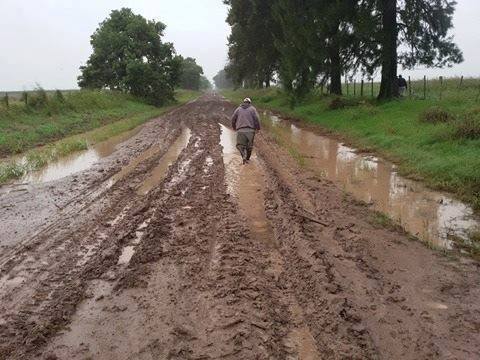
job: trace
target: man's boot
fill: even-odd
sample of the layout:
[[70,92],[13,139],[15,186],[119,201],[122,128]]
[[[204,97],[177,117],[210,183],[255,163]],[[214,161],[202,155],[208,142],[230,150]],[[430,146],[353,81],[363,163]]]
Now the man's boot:
[[247,160],[247,149],[246,151],[245,147],[238,146],[238,148],[240,152],[242,159],[242,163],[245,164],[246,164]]
[[252,153],[253,148],[252,150],[252,148],[248,148],[247,150],[247,154],[246,159],[248,161],[250,160]]

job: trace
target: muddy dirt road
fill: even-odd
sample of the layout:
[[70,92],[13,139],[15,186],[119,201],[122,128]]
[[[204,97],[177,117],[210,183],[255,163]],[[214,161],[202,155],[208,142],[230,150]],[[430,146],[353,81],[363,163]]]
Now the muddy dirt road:
[[143,129],[90,169],[50,183],[1,188],[0,201],[0,359],[476,359],[480,358],[480,277],[478,264],[472,260],[443,255],[404,235],[370,225],[370,209],[356,202],[332,183],[305,170],[266,133],[260,132],[254,157],[250,165],[242,167],[235,151],[233,133],[225,126],[234,106],[216,96],[205,96],[146,124]]

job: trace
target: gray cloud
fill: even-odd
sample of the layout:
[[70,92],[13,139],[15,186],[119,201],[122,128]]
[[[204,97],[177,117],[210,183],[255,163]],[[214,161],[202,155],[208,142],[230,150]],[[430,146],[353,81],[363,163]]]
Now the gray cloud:
[[[62,88],[75,88],[80,65],[84,63],[91,53],[90,36],[95,30],[100,22],[108,16],[111,10],[127,7],[149,19],[159,20],[167,24],[166,40],[174,43],[179,54],[195,57],[204,68],[207,76],[211,78],[222,68],[226,61],[227,53],[226,45],[229,28],[225,21],[227,9],[221,0],[82,0],[43,0],[33,1],[3,0],[0,3],[2,42],[0,48],[0,90],[14,90],[31,89],[37,82],[47,89]],[[480,76],[480,31],[478,27],[478,17],[480,13],[480,0],[459,0],[455,17],[455,39],[464,52],[466,61],[450,69],[422,69],[403,73],[417,77],[427,74],[429,76],[451,75]]]

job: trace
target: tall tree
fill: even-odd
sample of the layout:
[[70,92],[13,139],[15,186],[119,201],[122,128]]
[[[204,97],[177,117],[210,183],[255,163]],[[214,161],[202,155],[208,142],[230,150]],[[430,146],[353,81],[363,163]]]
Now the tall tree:
[[330,80],[330,91],[332,94],[341,95],[342,91],[341,79],[343,74],[347,72],[353,65],[353,61],[357,53],[359,39],[354,31],[354,21],[358,15],[357,10],[358,5],[357,1],[351,0],[337,0],[335,1],[323,0],[316,2],[315,10],[317,31],[322,45],[326,51],[326,67],[327,69],[326,74]]
[[428,67],[439,67],[450,66],[463,61],[463,55],[449,34],[449,30],[453,27],[453,17],[456,1],[450,0],[372,0],[377,2],[377,8],[381,16],[381,21],[377,25],[378,40],[381,50],[379,54],[382,67],[382,78],[379,99],[387,99],[398,96],[397,73],[398,63],[406,68],[412,68],[418,65],[424,65]]
[[203,69],[200,65],[197,64],[195,59],[190,57],[184,58],[182,56],[178,56],[181,63],[179,86],[184,89],[197,90],[201,88],[202,81]]
[[271,12],[272,5],[277,0],[226,0],[223,2],[229,6],[229,10],[227,22],[232,28],[229,38],[229,63],[226,68],[228,75],[237,86],[245,85],[253,87],[257,87],[270,86],[275,71],[278,63],[278,53],[273,43],[273,33],[275,30],[274,21]]
[[273,14],[277,22],[279,29],[275,37],[275,45],[280,53],[279,66],[279,74],[282,86],[292,97],[292,103],[306,95],[313,87],[315,83],[317,74],[319,71],[318,67],[322,62],[325,55],[324,50],[318,47],[318,42],[311,39],[316,38],[316,34],[314,30],[314,18],[311,13],[313,1],[291,0],[278,0],[274,7]]
[[398,62],[397,51],[398,29],[397,18],[397,0],[380,0],[381,25],[382,31],[380,32],[381,53],[381,82],[379,95],[379,99],[395,97],[399,95],[399,90],[397,80],[397,66]]
[[330,93],[341,95],[342,90],[341,85],[342,75],[354,65],[355,53],[360,48],[358,44],[360,40],[353,31],[353,22],[356,16],[357,2],[352,0],[277,0],[274,13],[280,29],[276,44],[281,54],[280,65],[280,75],[287,90],[291,89],[299,96],[309,91],[318,81],[319,77],[330,80]]
[[81,88],[104,88],[128,92],[136,96],[143,97],[153,104],[160,105],[169,100],[173,99],[174,87],[178,81],[180,64],[178,60],[174,58],[175,51],[172,44],[162,42],[163,33],[166,27],[162,22],[148,21],[140,15],[135,15],[130,9],[125,8],[112,11],[109,17],[101,23],[99,27],[91,37],[93,52],[86,65],[81,67],[81,74],[78,79],[78,83]]

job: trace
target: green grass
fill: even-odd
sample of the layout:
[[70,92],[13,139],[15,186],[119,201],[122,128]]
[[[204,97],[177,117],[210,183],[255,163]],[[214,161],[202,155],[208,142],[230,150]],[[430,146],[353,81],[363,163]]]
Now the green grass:
[[47,104],[37,108],[19,103],[11,106],[7,109],[0,107],[0,154],[5,156],[31,149],[23,155],[24,160],[9,158],[0,159],[0,184],[23,176],[28,172],[36,170],[61,157],[73,152],[87,149],[89,144],[94,144],[137,127],[150,119],[158,116],[175,106],[193,99],[198,96],[198,92],[179,90],[176,94],[177,102],[164,107],[159,108],[147,105],[127,95],[109,92],[87,91],[72,92],[65,95],[65,99],[61,102],[52,97],[48,99]]
[[[480,102],[476,98],[477,86],[465,87],[461,90],[443,90],[441,102],[438,96],[426,99],[406,98],[389,102],[379,103],[371,99],[349,97],[345,107],[331,111],[332,97],[315,93],[292,110],[289,98],[279,89],[224,91],[222,95],[239,104],[245,96],[251,97],[255,105],[261,108],[277,110],[288,116],[305,120],[329,130],[343,137],[360,149],[375,151],[398,164],[400,172],[404,175],[425,181],[432,188],[454,192],[459,198],[472,204],[476,210],[480,210],[480,137],[476,137],[479,122]],[[430,109],[439,107],[446,110],[452,115],[452,120],[430,123],[422,120],[421,115]]]
[[[41,90],[36,93],[29,93],[29,107],[20,102],[13,102],[10,107],[0,106],[0,158],[10,155],[23,152],[31,148],[53,142],[70,135],[79,134],[123,119],[142,114],[150,114],[161,113],[161,109],[146,104],[126,94],[104,91],[79,91],[66,93],[61,100],[54,95],[48,96],[46,102],[42,99],[47,94]],[[195,93],[182,90],[177,96],[179,102],[184,102],[194,97]]]

